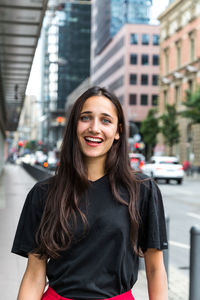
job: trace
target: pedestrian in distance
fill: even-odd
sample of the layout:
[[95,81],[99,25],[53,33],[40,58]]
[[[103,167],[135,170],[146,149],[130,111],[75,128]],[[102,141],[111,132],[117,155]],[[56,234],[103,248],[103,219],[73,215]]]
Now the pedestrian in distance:
[[27,266],[19,289],[18,300],[60,300],[64,299],[87,300],[101,299],[124,300],[134,300],[134,285],[137,280],[139,260],[140,255],[144,256],[148,286],[149,300],[167,300],[167,281],[162,250],[167,248],[166,228],[162,198],[159,188],[153,180],[131,169],[129,161],[125,120],[121,105],[117,97],[104,88],[98,87],[92,87],[80,96],[73,106],[66,128],[61,148],[60,163],[54,176],[44,181],[38,182],[28,194],[21,214],[12,248],[12,252],[28,258]]
[[187,176],[191,175],[192,171],[191,173],[191,164],[188,160],[184,160],[186,161],[183,161],[183,168],[186,173]]

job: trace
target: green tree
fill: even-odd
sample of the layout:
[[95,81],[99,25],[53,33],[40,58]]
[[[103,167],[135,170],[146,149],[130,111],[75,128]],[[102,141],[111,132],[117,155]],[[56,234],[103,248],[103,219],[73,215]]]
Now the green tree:
[[171,105],[167,104],[166,107],[166,113],[163,114],[160,118],[162,122],[161,131],[164,137],[165,142],[169,147],[169,155],[173,155],[173,145],[177,144],[179,142],[180,134],[178,126],[179,128],[179,126],[177,122],[177,114],[175,105]]
[[187,90],[186,93],[186,101],[182,104],[187,108],[185,111],[181,112],[182,117],[184,117],[190,119],[190,124],[200,124],[200,86],[199,86],[196,91],[192,93],[190,90]]
[[156,114],[156,110],[154,109],[150,109],[148,112],[146,119],[141,123],[140,132],[141,132],[143,136],[143,140],[146,146],[147,160],[149,159],[152,154],[152,150],[155,145],[156,145],[157,141],[157,135],[159,131],[159,127],[158,120],[155,115]]
[[37,149],[37,144],[35,140],[31,140],[27,142],[25,148],[31,150],[32,151],[36,151]]

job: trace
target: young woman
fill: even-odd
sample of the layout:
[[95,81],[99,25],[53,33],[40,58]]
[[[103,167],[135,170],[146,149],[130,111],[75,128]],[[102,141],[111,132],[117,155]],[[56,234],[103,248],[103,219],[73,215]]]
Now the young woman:
[[[167,282],[163,259],[162,249],[167,249],[167,241],[163,206],[161,194],[154,181],[142,175],[132,171],[129,164],[125,121],[120,103],[116,97],[105,89],[98,87],[92,87],[80,96],[73,106],[64,137],[61,152],[60,166],[53,177],[48,180],[37,183],[28,194],[19,222],[14,242],[12,252],[29,258],[28,263],[19,291],[18,300],[50,300],[63,299],[88,300],[93,299],[134,300],[131,290],[137,280],[139,255],[144,255],[150,300],[167,300]],[[44,294],[47,275],[49,286]]]

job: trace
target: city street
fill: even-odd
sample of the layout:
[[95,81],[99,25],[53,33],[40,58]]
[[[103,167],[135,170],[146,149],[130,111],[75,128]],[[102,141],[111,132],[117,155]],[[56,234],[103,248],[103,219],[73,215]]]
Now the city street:
[[184,299],[188,299],[189,293],[189,270],[190,248],[190,230],[192,226],[196,225],[200,226],[200,208],[199,185],[199,178],[195,177],[186,177],[182,185],[177,185],[176,183],[166,184],[159,181],[159,186],[162,192],[166,213],[170,219],[169,224],[169,300]]
[[181,270],[186,270],[189,266],[189,258],[190,236],[190,230],[192,226],[196,225],[200,225],[200,204],[199,183],[199,179],[195,178],[189,178],[185,177],[185,179],[182,185],[177,185],[175,182],[170,184],[164,184],[159,181],[159,186],[161,190],[163,197],[165,208],[166,213],[170,219],[169,241],[170,251],[170,264],[177,268]]

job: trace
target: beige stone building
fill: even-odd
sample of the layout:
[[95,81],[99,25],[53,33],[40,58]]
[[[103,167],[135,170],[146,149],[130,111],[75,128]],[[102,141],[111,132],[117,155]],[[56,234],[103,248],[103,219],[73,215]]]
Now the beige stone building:
[[[168,7],[159,17],[160,23],[160,82],[159,111],[161,115],[165,110],[165,105],[175,103],[178,111],[185,109],[183,103],[185,100],[185,91],[188,90],[194,91],[199,83],[200,85],[200,0],[174,0]],[[174,149],[174,154],[180,157],[181,162],[186,159],[190,160],[193,165],[200,166],[200,125],[193,125],[190,131],[189,121],[180,117],[179,119],[180,131],[181,135],[180,142]],[[160,136],[159,142],[162,146],[163,141]],[[164,152],[167,152],[166,147]]]
[[16,146],[19,140],[23,141],[38,140],[39,132],[39,111],[37,101],[35,96],[26,96],[25,99],[22,111],[20,117],[18,128],[18,132],[17,130],[15,133],[14,143]]

